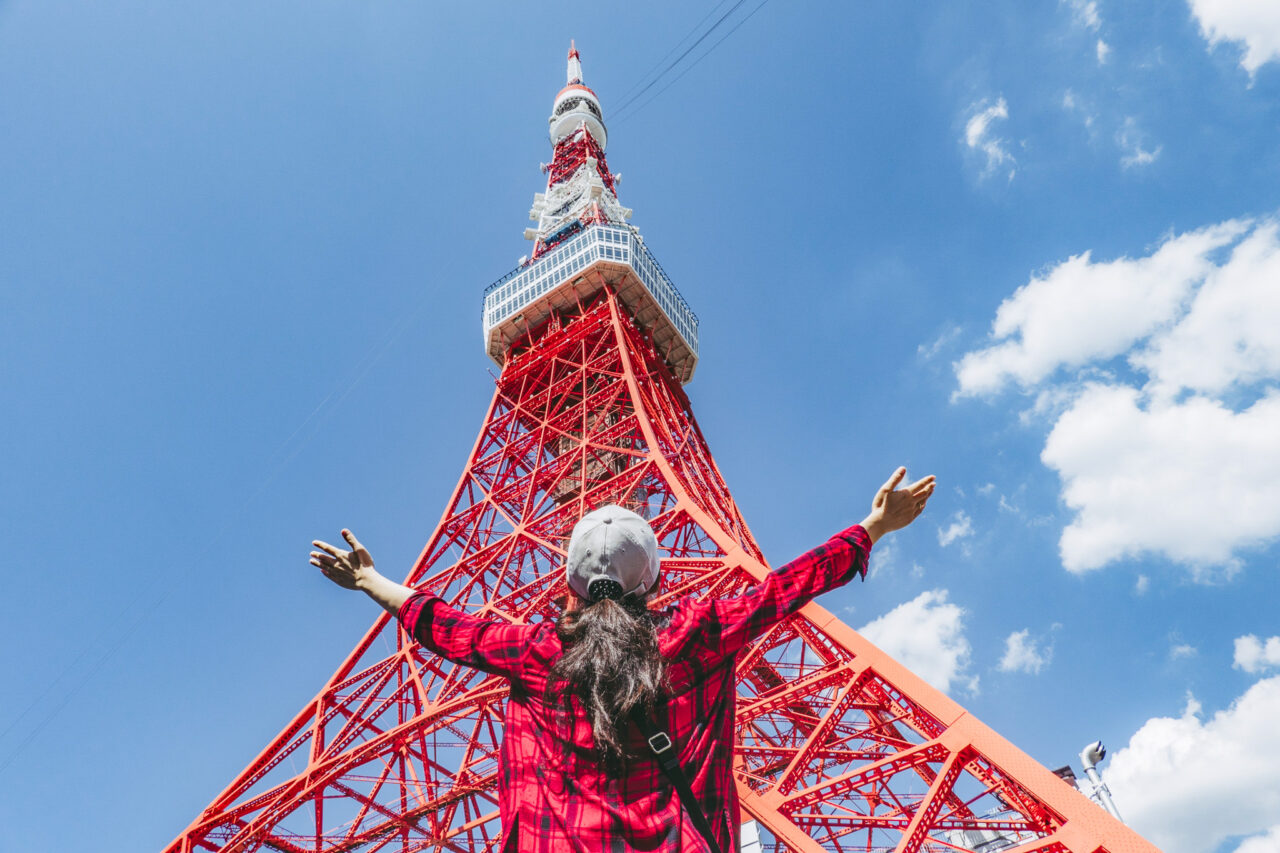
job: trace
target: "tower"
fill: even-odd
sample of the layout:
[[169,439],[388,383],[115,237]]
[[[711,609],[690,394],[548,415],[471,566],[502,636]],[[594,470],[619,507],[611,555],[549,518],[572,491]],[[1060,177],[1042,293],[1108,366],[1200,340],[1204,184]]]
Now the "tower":
[[[477,439],[444,514],[405,581],[488,618],[517,622],[554,618],[563,588],[563,560],[571,527],[585,511],[608,502],[630,506],[652,521],[663,552],[663,577],[658,604],[688,595],[730,596],[761,579],[769,569],[711,456],[684,391],[698,360],[698,321],[632,225],[606,161],[607,132],[600,100],[583,82],[579,53],[570,48],[567,84],[556,97],[549,121],[553,155],[544,192],[534,196],[529,258],[485,290],[482,322],[486,351],[502,370]],[[1014,838],[1017,853],[1154,853],[1155,848],[814,603],[743,651],[738,662],[736,777],[745,818],[755,820],[762,850],[898,852],[992,850]],[[312,700],[167,849],[176,853],[213,850],[307,853],[492,850],[498,836],[496,778],[506,685],[501,679],[443,661],[415,644],[383,614]]]

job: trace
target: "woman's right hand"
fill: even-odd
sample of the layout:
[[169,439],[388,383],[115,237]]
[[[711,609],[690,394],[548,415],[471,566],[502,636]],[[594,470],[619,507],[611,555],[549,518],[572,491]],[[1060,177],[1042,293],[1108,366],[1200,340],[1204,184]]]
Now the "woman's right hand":
[[897,488],[906,474],[906,467],[899,467],[876,493],[872,503],[872,511],[861,524],[873,542],[888,533],[905,527],[921,514],[936,485],[936,478],[931,474],[902,489]]

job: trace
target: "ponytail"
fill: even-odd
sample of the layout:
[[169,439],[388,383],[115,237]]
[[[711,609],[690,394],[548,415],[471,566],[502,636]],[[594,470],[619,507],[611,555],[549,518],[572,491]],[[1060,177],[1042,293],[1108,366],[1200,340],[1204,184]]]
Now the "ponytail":
[[649,715],[665,685],[665,667],[659,651],[655,624],[642,596],[630,595],[616,601],[606,598],[586,604],[582,609],[561,613],[555,628],[564,648],[564,654],[552,667],[547,685],[548,699],[565,702],[571,695],[579,700],[592,726],[596,750],[607,773],[616,776],[622,773],[627,756],[621,733],[633,708],[639,707]]

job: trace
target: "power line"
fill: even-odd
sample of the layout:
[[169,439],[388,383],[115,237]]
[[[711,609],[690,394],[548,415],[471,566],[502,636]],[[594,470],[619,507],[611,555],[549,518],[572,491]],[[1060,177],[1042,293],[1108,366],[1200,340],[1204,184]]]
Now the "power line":
[[719,0],[716,4],[660,59],[650,68],[646,71],[624,92],[619,97],[619,101],[625,101],[635,89],[642,85],[646,79],[670,57],[713,15],[729,0]]
[[621,115],[611,121],[615,126],[638,113],[646,106],[666,91],[710,54],[721,44],[760,10],[770,0],[760,0],[762,1],[741,19],[718,40],[711,45],[707,50],[688,65],[673,79],[664,87],[634,109],[629,114]]
[[686,49],[638,92],[616,108],[620,112],[640,97],[651,88],[709,36],[731,15],[747,1],[745,0],[737,0],[734,4]]

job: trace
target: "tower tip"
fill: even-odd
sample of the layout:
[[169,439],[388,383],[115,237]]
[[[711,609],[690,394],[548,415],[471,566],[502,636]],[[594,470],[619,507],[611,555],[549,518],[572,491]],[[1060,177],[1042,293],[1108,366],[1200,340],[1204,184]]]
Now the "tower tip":
[[567,85],[581,83],[582,77],[582,71],[580,58],[573,39],[571,39],[571,44],[568,55],[567,64]]

